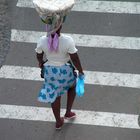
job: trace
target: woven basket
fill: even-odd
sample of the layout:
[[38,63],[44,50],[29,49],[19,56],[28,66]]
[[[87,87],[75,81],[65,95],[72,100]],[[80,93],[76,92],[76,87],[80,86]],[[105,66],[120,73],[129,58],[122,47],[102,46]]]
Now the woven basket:
[[40,17],[44,20],[55,15],[59,15],[63,16],[67,15],[67,14],[72,8],[75,2],[75,0],[33,0],[33,5],[34,3],[35,8],[39,14]]

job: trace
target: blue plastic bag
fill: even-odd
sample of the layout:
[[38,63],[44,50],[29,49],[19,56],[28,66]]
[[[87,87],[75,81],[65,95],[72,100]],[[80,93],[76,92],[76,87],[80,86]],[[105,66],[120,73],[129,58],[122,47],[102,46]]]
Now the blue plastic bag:
[[84,94],[84,90],[85,92],[84,87],[84,75],[79,76],[77,77],[76,86],[76,94],[78,97],[82,97]]

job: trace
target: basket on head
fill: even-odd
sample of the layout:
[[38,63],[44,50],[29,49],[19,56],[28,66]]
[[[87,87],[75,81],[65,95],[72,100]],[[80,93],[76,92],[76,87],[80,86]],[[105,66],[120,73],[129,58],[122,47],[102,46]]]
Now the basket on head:
[[51,34],[56,32],[65,20],[66,17],[68,13],[72,8],[75,2],[75,0],[33,0],[33,4],[34,4],[36,10],[41,18],[42,21],[48,25],[47,30],[48,34]]

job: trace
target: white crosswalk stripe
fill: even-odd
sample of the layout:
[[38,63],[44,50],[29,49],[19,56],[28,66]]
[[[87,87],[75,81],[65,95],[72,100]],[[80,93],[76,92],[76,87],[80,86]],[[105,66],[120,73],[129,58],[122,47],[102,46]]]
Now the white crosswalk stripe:
[[[106,72],[88,71],[84,71],[85,73],[85,83],[88,84],[97,85],[114,86],[137,88],[140,88],[140,75],[136,74],[117,73]],[[25,80],[29,80],[42,81],[42,79],[40,77],[40,69],[35,67],[16,66],[10,66],[4,65],[0,70],[0,78],[18,79]]]
[[[77,46],[85,47],[89,47],[106,48],[123,49],[128,49],[140,50],[140,38],[132,37],[128,37],[110,36],[93,35],[73,34],[66,34],[72,36],[75,41]],[[40,36],[47,34],[44,32],[30,31],[20,30],[12,29],[11,34],[11,41],[18,42],[35,43],[36,43]]]
[[[77,115],[77,119],[72,123],[76,124],[91,125],[103,126],[114,127],[123,128],[136,129],[140,129],[137,123],[138,115],[128,114],[118,113],[100,112],[91,111],[77,110],[73,110],[75,111]],[[1,105],[0,103],[0,118],[16,119],[25,120],[42,121],[46,121],[53,122],[55,121],[54,117],[49,117],[52,116],[53,116],[52,111],[50,108],[35,107],[29,106],[25,106],[7,105]],[[62,109],[62,110],[61,114],[64,115],[65,109]],[[64,121],[68,123],[70,122],[66,121]]]
[[[86,0],[76,0],[76,4],[73,8],[73,11],[78,11],[91,12],[95,12],[112,13],[121,13],[136,14],[140,14],[140,3],[138,2],[123,2],[117,1],[119,2],[109,1],[102,1]],[[18,0],[17,6],[20,7],[25,7],[32,8],[34,7],[32,1],[33,0]]]

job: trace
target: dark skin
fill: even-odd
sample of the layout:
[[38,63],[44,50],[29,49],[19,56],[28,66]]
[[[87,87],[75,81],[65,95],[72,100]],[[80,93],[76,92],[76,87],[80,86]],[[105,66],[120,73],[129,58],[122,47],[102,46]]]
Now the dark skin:
[[[60,116],[60,110],[61,104],[60,100],[61,102],[61,97],[58,97],[55,102],[51,104],[52,109],[56,120],[56,125],[62,125],[63,121],[62,123],[62,118]],[[67,99],[67,106],[65,115],[69,115],[71,111],[72,106],[75,98],[76,93],[75,92],[75,85],[74,85],[68,90]],[[69,54],[73,64],[78,71],[79,73],[79,75],[83,75],[84,74],[81,64],[79,57],[77,53],[73,53],[75,54]],[[37,53],[36,56],[39,63],[39,67],[42,68],[44,63],[43,56],[44,52],[43,52],[40,54]],[[62,25],[57,31],[56,33],[60,36],[60,32],[62,27]],[[54,36],[53,34],[52,37]]]

